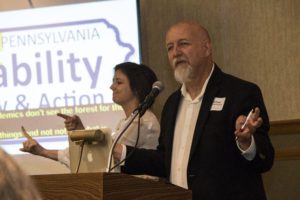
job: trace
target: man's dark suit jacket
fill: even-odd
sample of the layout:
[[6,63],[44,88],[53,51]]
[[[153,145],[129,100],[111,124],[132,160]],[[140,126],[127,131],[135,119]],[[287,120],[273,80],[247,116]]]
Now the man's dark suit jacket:
[[[274,151],[268,135],[269,125],[269,121],[267,113],[259,87],[252,83],[245,81],[224,73],[216,66],[206,88],[196,125],[189,160],[187,174],[188,186],[192,191],[193,195],[193,199],[208,200],[233,200],[237,199],[246,200],[262,200],[266,198],[262,180],[261,173],[268,171],[273,166]],[[172,152],[173,137],[178,107],[182,96],[180,90],[177,90],[169,97],[164,106],[161,119],[161,134],[157,150],[135,149],[122,168],[122,172],[133,174],[147,174],[164,177],[168,180],[170,175]],[[262,126],[256,130],[254,137],[256,145],[256,157],[251,161],[246,160],[241,154],[237,146],[234,133],[236,120],[239,115],[247,115],[250,110],[255,107],[259,107],[261,111],[260,115],[263,120]],[[218,111],[212,108],[213,103],[218,103],[216,98],[226,98],[222,110]],[[134,149],[131,147],[127,147],[127,156]],[[182,134],[185,134],[185,130],[182,130]]]

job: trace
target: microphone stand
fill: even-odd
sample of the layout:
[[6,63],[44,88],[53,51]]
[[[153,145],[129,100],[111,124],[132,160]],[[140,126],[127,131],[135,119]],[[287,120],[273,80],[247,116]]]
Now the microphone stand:
[[113,143],[109,153],[109,158],[107,167],[106,172],[111,172],[112,169],[116,167],[114,167],[112,168],[111,166],[113,154],[113,151],[117,143],[124,133],[132,123],[133,121],[140,113],[139,109],[135,109],[135,110],[130,117],[130,119],[124,128]]

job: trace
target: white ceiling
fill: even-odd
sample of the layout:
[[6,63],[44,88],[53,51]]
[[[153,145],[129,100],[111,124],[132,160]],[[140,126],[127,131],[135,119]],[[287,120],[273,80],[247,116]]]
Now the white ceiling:
[[[0,11],[6,11],[19,9],[23,9],[30,8],[30,0],[0,0]],[[69,4],[76,3],[80,3],[96,1],[98,0],[31,0],[33,7],[41,7],[57,5]]]

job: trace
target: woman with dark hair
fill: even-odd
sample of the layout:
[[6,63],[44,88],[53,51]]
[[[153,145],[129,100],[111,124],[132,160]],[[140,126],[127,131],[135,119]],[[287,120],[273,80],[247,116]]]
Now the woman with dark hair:
[[136,92],[136,94],[140,102],[143,102],[146,96],[148,95],[152,88],[153,83],[158,80],[154,72],[147,66],[142,64],[139,64],[128,62],[117,65],[115,68],[115,73],[119,70],[125,75],[126,75],[129,81],[130,87],[132,91]]
[[[114,75],[112,84],[110,88],[113,92],[113,96],[112,98],[114,102],[122,107],[126,117],[120,121],[116,128],[116,131],[112,135],[113,140],[121,133],[119,133],[127,123],[129,118],[134,111],[150,92],[153,84],[157,79],[155,73],[146,65],[129,62],[125,62],[117,65],[114,69]],[[137,148],[155,149],[158,143],[158,139],[160,131],[160,126],[156,117],[149,108],[140,119],[140,134],[137,146]],[[23,147],[19,150],[59,161],[69,167],[70,160],[69,157],[69,149],[61,150],[50,150],[43,147],[35,140],[30,137],[27,141],[23,142]],[[137,138],[138,121],[136,118],[123,135],[119,142],[125,145],[134,146]],[[65,126],[68,131],[85,129],[81,119],[76,115],[70,116],[58,113],[59,116],[65,119]],[[26,132],[24,128],[22,132]]]
[[[115,67],[115,72],[111,88],[113,92],[113,101],[118,104],[121,105],[125,113],[126,118],[120,121],[117,127],[117,131],[112,134],[113,140],[119,135],[118,130],[123,130],[123,126],[126,124],[129,117],[150,92],[153,84],[157,79],[156,75],[150,68],[145,65],[140,65],[133,63],[128,62],[120,64]],[[158,143],[158,138],[160,129],[159,124],[155,115],[148,109],[143,116],[140,121],[141,121],[140,133],[139,141],[137,145],[138,148],[155,149]],[[134,147],[137,137],[137,126],[138,121],[137,118],[124,134],[121,139],[119,143],[127,144]]]

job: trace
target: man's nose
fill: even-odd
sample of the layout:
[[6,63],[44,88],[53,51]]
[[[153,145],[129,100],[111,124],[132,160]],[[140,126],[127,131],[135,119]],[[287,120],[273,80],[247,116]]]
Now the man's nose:
[[176,57],[182,55],[182,50],[181,52],[180,46],[179,48],[176,44],[173,49],[173,56]]

